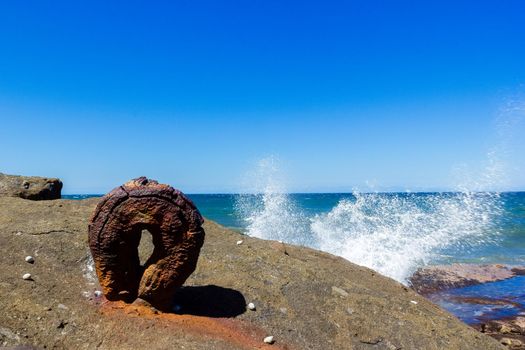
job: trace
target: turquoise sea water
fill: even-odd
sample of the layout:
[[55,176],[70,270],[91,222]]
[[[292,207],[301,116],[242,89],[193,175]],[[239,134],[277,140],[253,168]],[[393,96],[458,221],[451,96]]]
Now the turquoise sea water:
[[[273,239],[309,246],[342,256],[353,262],[373,268],[402,282],[418,267],[428,264],[460,262],[525,264],[525,192],[498,193],[370,193],[352,194],[348,193],[300,194],[266,193],[254,195],[214,194],[201,194],[189,195],[204,216],[223,225],[260,238]],[[97,195],[67,195],[63,198],[79,199]]]
[[[525,265],[525,192],[491,193],[362,193],[292,194],[268,192],[259,194],[242,195],[226,194],[199,194],[189,195],[204,216],[225,226],[253,236],[308,246],[341,256],[355,263],[372,268],[403,283],[418,268],[425,265],[460,262],[475,263],[499,263],[515,265]],[[452,290],[432,295],[431,299],[466,322],[473,324],[492,319],[525,314],[525,278],[520,276],[510,280]],[[98,195],[65,195],[69,199],[82,199]],[[506,302],[491,303],[489,299],[495,299]]]

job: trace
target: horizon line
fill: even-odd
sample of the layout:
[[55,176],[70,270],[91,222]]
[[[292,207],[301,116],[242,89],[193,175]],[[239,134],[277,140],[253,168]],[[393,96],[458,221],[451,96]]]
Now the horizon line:
[[[364,191],[340,192],[271,192],[275,194],[289,194],[293,195],[298,194],[349,194],[351,195],[355,193],[364,194],[397,194],[401,193],[408,194],[416,194],[455,193],[488,193],[492,194],[515,193],[525,193],[525,190],[516,190],[494,191],[496,190],[488,191],[471,191],[449,190],[438,191],[438,190],[433,191]],[[258,195],[263,194],[266,192],[182,192],[186,195]],[[61,196],[103,196],[106,194],[96,193],[65,193]]]

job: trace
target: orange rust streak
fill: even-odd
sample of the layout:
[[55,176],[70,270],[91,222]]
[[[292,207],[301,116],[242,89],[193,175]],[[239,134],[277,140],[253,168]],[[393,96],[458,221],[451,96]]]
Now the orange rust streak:
[[121,301],[110,302],[106,301],[101,306],[101,313],[108,316],[126,316],[157,320],[166,324],[181,328],[197,336],[205,335],[214,338],[218,338],[246,349],[262,349],[285,350],[291,350],[290,346],[275,344],[271,345],[263,343],[263,338],[267,335],[261,330],[249,325],[244,324],[238,320],[223,318],[214,318],[201,316],[187,315],[181,315],[161,312],[144,305],[127,304]]

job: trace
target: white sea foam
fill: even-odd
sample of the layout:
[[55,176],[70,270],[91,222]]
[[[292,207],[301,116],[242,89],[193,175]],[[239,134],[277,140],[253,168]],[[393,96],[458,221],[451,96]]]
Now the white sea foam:
[[[498,222],[502,217],[503,205],[498,191],[509,187],[513,173],[509,155],[514,154],[514,160],[521,159],[516,154],[515,140],[521,140],[525,117],[525,100],[522,93],[503,106],[496,118],[494,138],[482,164],[462,164],[453,168],[455,189],[454,193],[434,193],[426,195],[408,192],[399,194],[371,193],[356,193],[341,200],[328,212],[309,216],[287,191],[281,166],[275,157],[264,157],[246,177],[245,192],[250,194],[238,196],[237,211],[245,221],[247,234],[258,237],[305,245],[339,255],[355,263],[369,267],[404,283],[418,267],[438,261],[446,255],[453,257],[467,257],[475,248],[494,244],[499,240]],[[514,173],[515,181],[523,176]]]
[[290,198],[286,191],[285,184],[278,159],[272,156],[260,160],[253,171],[246,175],[247,181],[251,186],[246,189],[248,193],[239,195],[237,199],[236,208],[240,215],[246,222],[248,234],[260,238],[276,240],[305,245],[309,244],[308,225],[307,218]]
[[[255,186],[252,194],[240,195],[237,201],[237,211],[246,222],[247,235],[309,246],[341,256],[353,262],[373,269],[403,283],[419,267],[437,259],[444,251],[462,254],[477,246],[492,243],[497,240],[498,232],[494,223],[501,211],[500,195],[494,192],[471,192],[463,188],[454,193],[437,193],[425,195],[412,193],[391,194],[379,193],[356,193],[341,201],[326,213],[308,217],[291,195],[287,194],[280,178],[277,163],[274,158],[267,158],[260,161],[255,172],[250,173],[249,178]],[[488,175],[483,174],[482,180],[486,181]]]
[[492,223],[499,210],[499,195],[492,193],[468,193],[419,195],[415,194],[368,194],[354,193],[355,200],[341,200],[328,214],[318,215],[312,219],[311,228],[317,239],[319,249],[339,255],[355,263],[371,268],[397,280],[403,282],[418,268],[437,258],[444,249],[453,249],[457,252],[465,251],[477,245],[485,244],[496,239],[497,234]]

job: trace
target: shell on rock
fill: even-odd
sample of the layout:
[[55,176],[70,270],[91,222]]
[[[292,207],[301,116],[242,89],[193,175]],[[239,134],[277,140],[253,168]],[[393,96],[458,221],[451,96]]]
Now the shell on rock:
[[265,342],[263,343],[272,344],[274,343],[274,337],[272,336],[269,336],[265,337],[263,341]]

